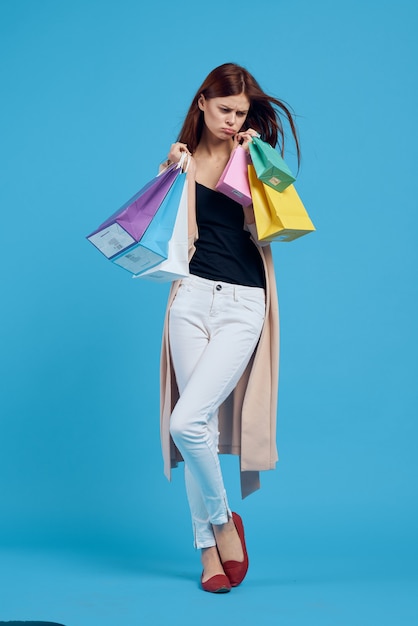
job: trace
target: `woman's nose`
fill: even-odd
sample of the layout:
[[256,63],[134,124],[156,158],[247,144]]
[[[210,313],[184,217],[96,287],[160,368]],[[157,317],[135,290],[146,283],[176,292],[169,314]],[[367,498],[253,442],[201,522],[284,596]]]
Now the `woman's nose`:
[[235,119],[236,117],[235,112],[230,112],[227,117],[226,120],[227,124],[231,126],[235,123]]

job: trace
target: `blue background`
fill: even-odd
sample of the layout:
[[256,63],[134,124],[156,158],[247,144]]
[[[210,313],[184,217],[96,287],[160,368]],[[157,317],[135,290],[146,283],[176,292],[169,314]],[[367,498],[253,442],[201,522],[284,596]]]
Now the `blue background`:
[[[191,562],[191,580],[199,565],[193,552],[181,469],[174,472],[172,485],[163,477],[159,438],[158,368],[161,330],[168,287],[132,280],[128,273],[106,261],[84,238],[153,176],[177,134],[195,91],[211,68],[230,60],[248,67],[266,91],[288,102],[296,112],[303,158],[296,185],[318,231],[289,244],[273,244],[281,317],[281,362],[278,425],[279,466],[262,476],[263,490],[240,503],[236,459],[225,459],[224,467],[233,507],[244,513],[256,565],[274,579],[273,564],[282,563],[279,576],[338,578],[416,577],[417,539],[417,243],[416,154],[417,126],[417,8],[413,0],[332,2],[326,0],[264,1],[158,3],[100,0],[1,0],[0,5],[0,199],[2,226],[1,303],[0,544],[5,550],[70,549],[85,556],[139,562]],[[9,620],[26,607],[10,593]],[[322,609],[312,601],[307,623],[313,623]],[[289,139],[288,164],[295,170],[295,155]],[[289,607],[288,624],[299,623]]]

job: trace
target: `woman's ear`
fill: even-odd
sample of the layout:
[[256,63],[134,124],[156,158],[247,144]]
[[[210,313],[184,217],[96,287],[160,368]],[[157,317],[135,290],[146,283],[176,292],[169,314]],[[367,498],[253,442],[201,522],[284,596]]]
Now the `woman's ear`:
[[200,95],[197,102],[198,106],[201,111],[204,111],[205,99],[204,95],[202,94],[200,94]]

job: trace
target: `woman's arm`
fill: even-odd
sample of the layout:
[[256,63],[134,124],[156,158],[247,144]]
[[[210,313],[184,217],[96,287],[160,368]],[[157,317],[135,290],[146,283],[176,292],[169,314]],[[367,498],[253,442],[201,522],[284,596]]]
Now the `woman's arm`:
[[189,159],[189,163],[187,167],[188,200],[188,226],[189,246],[194,243],[198,237],[196,214],[196,164],[194,158],[190,156]]
[[245,224],[244,228],[249,231],[255,243],[261,247],[265,247],[271,243],[267,241],[261,241],[258,239],[258,235],[255,222],[255,218],[254,214],[253,205],[249,205],[251,206],[243,207]]
[[[243,208],[245,224],[245,229],[249,231],[253,239],[258,246],[263,247],[269,245],[269,242],[259,241],[255,221],[253,205],[252,204]],[[249,149],[249,145],[252,141],[252,137],[256,136],[260,136],[258,132],[250,128],[245,131],[238,133],[234,138],[235,145],[241,145],[248,153]]]
[[255,224],[255,219],[253,206],[251,203],[251,205],[243,207],[245,221],[246,225]]

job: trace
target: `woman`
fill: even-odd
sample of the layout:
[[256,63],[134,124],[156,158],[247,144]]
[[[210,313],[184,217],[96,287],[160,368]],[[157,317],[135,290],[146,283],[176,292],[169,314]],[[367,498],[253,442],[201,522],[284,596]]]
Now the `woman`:
[[179,161],[184,151],[189,157],[188,173],[190,277],[173,283],[167,308],[162,349],[161,370],[161,431],[165,470],[168,477],[179,460],[184,460],[186,489],[192,517],[195,547],[201,549],[202,566],[201,585],[204,590],[216,593],[227,592],[242,582],[249,567],[241,517],[230,510],[223,482],[218,453],[240,454],[241,483],[243,498],[259,487],[259,470],[273,469],[278,458],[275,439],[278,373],[278,308],[273,263],[269,245],[262,245],[257,239],[252,206],[245,208],[214,189],[233,149],[240,145],[246,150],[255,134],[275,147],[279,140],[283,152],[284,132],[279,113],[284,115],[290,125],[299,156],[299,145],[292,115],[284,103],[264,93],[254,77],[244,68],[229,62],[216,68],[209,74],[195,95],[176,143],[172,145],[165,165]]

